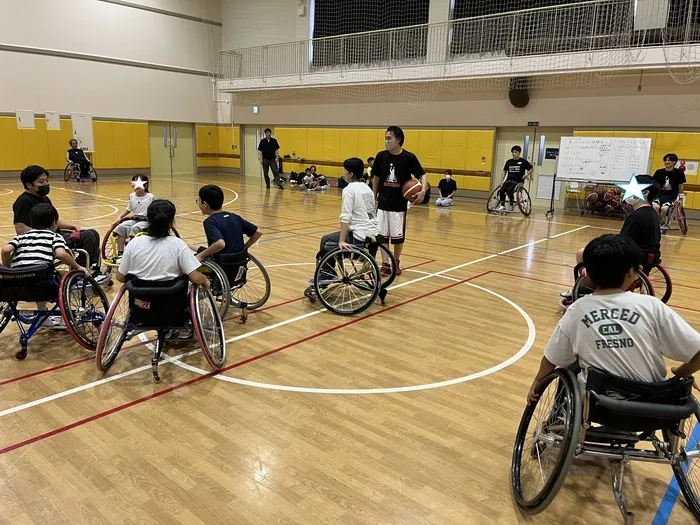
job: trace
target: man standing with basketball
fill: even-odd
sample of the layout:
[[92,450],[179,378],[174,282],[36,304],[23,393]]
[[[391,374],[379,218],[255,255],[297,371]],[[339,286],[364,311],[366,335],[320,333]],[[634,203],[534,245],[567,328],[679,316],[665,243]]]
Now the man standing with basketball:
[[[408,201],[403,197],[402,186],[414,176],[421,179],[422,189],[415,197],[414,202],[422,202],[425,197],[427,182],[426,174],[415,154],[403,149],[404,134],[401,128],[397,126],[389,126],[385,134],[385,142],[386,150],[380,152],[376,155],[372,168],[372,185],[375,198],[378,202],[378,211],[379,233],[392,243],[397,267],[397,275],[401,275],[400,260],[405,238],[406,213]],[[382,265],[382,273],[390,272],[389,262],[385,259]]]

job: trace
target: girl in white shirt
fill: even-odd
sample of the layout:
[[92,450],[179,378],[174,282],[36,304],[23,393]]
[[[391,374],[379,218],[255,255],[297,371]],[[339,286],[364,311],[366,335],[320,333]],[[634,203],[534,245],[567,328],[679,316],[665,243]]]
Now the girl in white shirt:
[[[135,175],[132,179],[132,186],[134,190],[130,195],[126,207],[113,224],[114,232],[117,236],[117,247],[118,257],[122,255],[127,237],[131,238],[146,228],[148,224],[146,217],[148,208],[154,199],[154,195],[149,192],[149,178],[145,175]],[[122,220],[130,214],[134,215],[128,220]]]

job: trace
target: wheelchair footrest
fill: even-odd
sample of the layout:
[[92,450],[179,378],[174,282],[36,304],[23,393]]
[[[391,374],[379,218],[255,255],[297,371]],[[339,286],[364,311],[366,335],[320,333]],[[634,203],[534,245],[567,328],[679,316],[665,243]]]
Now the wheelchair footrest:
[[638,435],[632,432],[621,431],[605,426],[598,427],[592,427],[586,431],[586,436],[585,441],[590,443],[603,444],[634,444],[639,442],[640,440]]

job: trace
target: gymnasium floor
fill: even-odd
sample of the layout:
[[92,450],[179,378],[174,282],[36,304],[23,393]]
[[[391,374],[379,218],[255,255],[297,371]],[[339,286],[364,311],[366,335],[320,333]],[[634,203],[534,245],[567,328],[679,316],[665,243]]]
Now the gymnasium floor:
[[[545,513],[528,520],[520,516],[510,499],[510,462],[515,431],[542,351],[559,317],[558,294],[570,285],[573,252],[597,235],[620,229],[621,221],[559,214],[549,223],[537,209],[531,218],[486,216],[483,203],[460,202],[451,211],[419,206],[409,212],[404,268],[384,307],[378,303],[363,314],[348,318],[321,312],[302,297],[321,235],[336,230],[340,201],[338,192],[262,191],[259,184],[243,185],[241,177],[153,179],[151,188],[157,197],[171,198],[178,207],[177,229],[188,242],[205,241],[195,199],[198,186],[212,181],[224,187],[230,209],[260,226],[265,236],[252,251],[270,271],[273,292],[266,306],[242,324],[233,311],[225,323],[229,362],[220,377],[203,376],[191,368],[209,370],[200,353],[161,365],[162,383],[151,382],[149,349],[134,340],[105,377],[96,370],[93,359],[64,333],[44,330],[31,340],[27,360],[16,362],[17,328],[10,324],[0,339],[0,524],[69,524],[408,524],[621,523],[604,460],[576,462],[559,496]],[[80,185],[53,180],[50,196],[64,219],[104,233],[124,205],[131,186],[126,180]],[[682,502],[667,494],[663,511],[656,513],[673,473],[668,466],[633,463],[626,482],[627,501],[640,523],[691,523],[692,517]],[[661,252],[675,284],[671,303],[693,326],[700,327],[699,271],[700,227],[692,223],[686,239],[674,231],[664,238]],[[11,204],[21,190],[19,183],[0,181],[0,241],[12,238]],[[187,346],[167,350],[171,358],[193,348]]]

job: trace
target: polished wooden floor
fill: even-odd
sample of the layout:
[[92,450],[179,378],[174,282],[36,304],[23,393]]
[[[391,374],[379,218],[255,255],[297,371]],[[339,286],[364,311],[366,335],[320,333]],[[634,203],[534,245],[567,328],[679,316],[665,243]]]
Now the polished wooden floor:
[[[260,226],[264,236],[253,251],[272,275],[272,295],[266,306],[243,323],[233,314],[224,325],[229,342],[227,371],[214,378],[183,368],[183,363],[207,372],[206,363],[199,353],[161,366],[163,381],[156,385],[151,380],[149,349],[134,340],[105,377],[98,372],[91,357],[63,332],[44,330],[31,340],[27,360],[16,362],[17,328],[10,325],[0,337],[0,523],[17,524],[455,524],[596,524],[620,522],[605,461],[577,461],[554,504],[540,516],[524,519],[511,502],[509,478],[513,440],[529,386],[548,338],[559,318],[558,293],[569,286],[573,253],[593,237],[620,228],[620,221],[560,214],[548,222],[539,210],[531,218],[486,216],[482,202],[460,202],[452,210],[418,206],[409,212],[404,268],[384,307],[377,304],[359,316],[347,318],[323,312],[302,297],[321,235],[336,230],[340,200],[336,189],[317,194],[293,189],[264,191],[256,180],[205,175],[156,179],[151,186],[156,196],[172,199],[178,208],[177,228],[189,243],[205,241],[195,199],[199,185],[213,181],[226,189],[228,208]],[[126,179],[91,185],[52,181],[51,197],[63,218],[104,233],[124,204],[131,187]],[[662,256],[674,279],[672,305],[693,325],[700,328],[700,225],[692,225],[687,238],[672,232],[663,239]],[[668,466],[634,463],[628,473],[626,496],[640,523],[651,523],[673,474]],[[12,203],[21,190],[19,183],[0,181],[1,241],[12,238]],[[667,523],[681,524],[693,521],[680,498]],[[167,350],[171,357],[193,349],[187,346]]]

